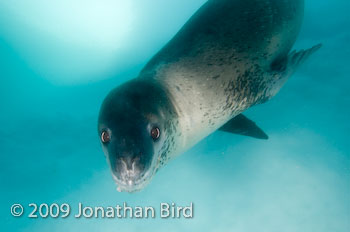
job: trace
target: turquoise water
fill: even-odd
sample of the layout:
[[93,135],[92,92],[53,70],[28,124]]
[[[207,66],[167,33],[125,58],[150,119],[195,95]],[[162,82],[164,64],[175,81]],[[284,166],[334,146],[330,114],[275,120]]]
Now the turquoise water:
[[[341,232],[350,231],[350,164],[349,131],[350,102],[349,85],[350,35],[349,0],[306,0],[304,25],[295,48],[308,48],[317,43],[323,43],[323,48],[298,70],[276,97],[269,102],[250,109],[245,114],[258,123],[271,138],[266,141],[255,140],[251,138],[216,132],[160,170],[149,186],[141,192],[133,194],[117,192],[98,141],[96,127],[100,104],[109,90],[136,76],[148,59],[164,45],[202,4],[205,0],[177,1],[146,0],[56,1],[34,0],[25,2],[17,0],[1,0],[0,5],[0,152],[0,204],[0,231],[237,231],[315,231],[322,232],[337,231]],[[159,215],[152,219],[77,219],[73,217],[52,219],[28,218],[30,210],[28,203],[69,203],[75,211],[79,202],[93,206],[113,206],[124,202],[132,206],[154,206],[157,210],[161,201],[185,206],[193,202],[195,216],[191,219],[161,219]],[[13,217],[10,212],[11,204],[22,203],[25,209],[23,217]]]

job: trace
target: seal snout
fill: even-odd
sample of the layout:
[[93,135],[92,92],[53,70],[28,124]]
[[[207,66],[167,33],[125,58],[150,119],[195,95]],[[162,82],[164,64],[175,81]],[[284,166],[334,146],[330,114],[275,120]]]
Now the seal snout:
[[126,183],[129,185],[131,185],[136,181],[141,178],[145,171],[145,167],[140,161],[140,157],[132,157],[128,156],[126,157],[121,157],[117,158],[115,168],[113,172],[117,178],[121,181]]
[[148,175],[147,174],[147,168],[142,164],[142,160],[139,156],[137,157],[125,156],[127,157],[117,157],[114,168],[112,168],[113,176],[118,186],[118,191],[122,191],[133,192],[138,190],[143,183],[145,179]]
[[136,166],[139,160],[139,158],[138,158],[123,157],[119,159],[121,164],[125,170],[126,169],[127,171],[134,170],[135,168],[135,164]]

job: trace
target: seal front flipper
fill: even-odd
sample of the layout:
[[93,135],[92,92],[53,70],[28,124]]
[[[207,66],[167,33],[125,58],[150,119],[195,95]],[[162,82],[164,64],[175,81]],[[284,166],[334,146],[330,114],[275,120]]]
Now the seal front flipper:
[[239,113],[239,115],[235,117],[229,121],[218,130],[222,131],[247,136],[253,137],[259,139],[268,139],[268,137],[264,131],[259,128],[254,122],[243,115]]

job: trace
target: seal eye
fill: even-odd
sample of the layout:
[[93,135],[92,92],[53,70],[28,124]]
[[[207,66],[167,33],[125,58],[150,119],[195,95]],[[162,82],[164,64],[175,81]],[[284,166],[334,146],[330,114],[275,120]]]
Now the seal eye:
[[151,136],[153,140],[157,140],[160,136],[160,129],[157,127],[153,127],[155,128],[152,128],[151,132]]
[[101,134],[101,141],[104,143],[108,143],[110,141],[110,137],[107,131],[103,131]]

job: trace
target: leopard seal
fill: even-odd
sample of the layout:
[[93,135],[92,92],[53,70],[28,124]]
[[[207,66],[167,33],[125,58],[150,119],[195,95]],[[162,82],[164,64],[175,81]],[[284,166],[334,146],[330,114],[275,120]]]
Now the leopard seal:
[[182,28],[146,65],[137,77],[115,88],[108,94],[101,107],[98,122],[98,132],[103,149],[119,191],[133,192],[143,189],[150,181],[157,171],[171,159],[185,151],[210,134],[218,130],[264,139],[269,138],[256,124],[241,113],[252,106],[266,102],[274,96],[303,61],[318,49],[320,45],[301,51],[291,51],[299,33],[303,18],[304,0],[209,0],[194,14]]

